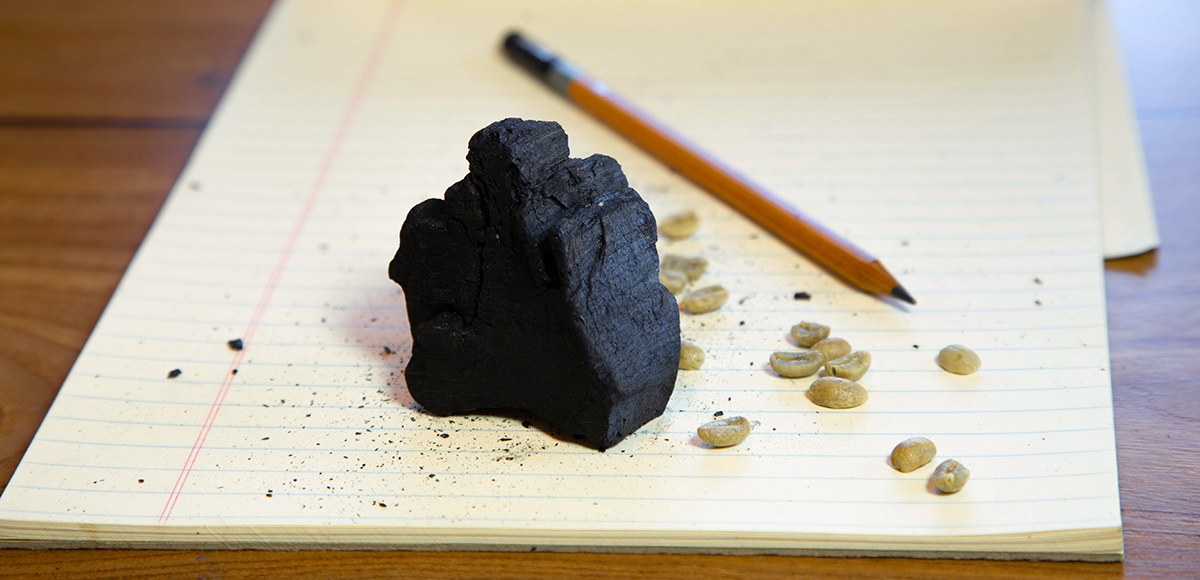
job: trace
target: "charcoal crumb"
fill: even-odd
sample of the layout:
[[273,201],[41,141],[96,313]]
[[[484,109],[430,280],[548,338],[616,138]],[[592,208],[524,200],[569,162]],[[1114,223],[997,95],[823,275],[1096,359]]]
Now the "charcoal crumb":
[[235,351],[239,351],[243,350],[244,346],[242,339],[238,338],[239,339],[228,340],[227,344],[229,348]]
[[447,433],[439,433],[438,436],[445,439],[447,439],[451,436]]
[[919,349],[920,348],[918,344],[914,344],[911,346],[915,349]]
[[393,354],[394,352],[390,347],[386,346],[385,345],[384,350],[385,354]]
[[379,501],[377,505],[382,508],[386,508],[387,506],[387,504]]
[[716,417],[720,417],[724,415],[723,411],[719,411],[721,410],[714,412],[713,416]]
[[238,369],[233,369],[232,372],[233,375],[236,375],[238,373]]
[[794,300],[811,300],[811,293],[800,291],[802,292],[795,292],[793,296]]
[[169,371],[167,375],[167,379],[173,379],[179,377],[182,373],[181,369],[174,369]]
[[1039,278],[1041,277],[1035,277],[1033,280],[1035,284],[1042,285],[1043,283],[1043,281]]
[[143,479],[139,479],[137,480],[139,484],[142,483],[144,483],[145,480]]
[[532,425],[528,422],[530,421],[522,421],[522,427],[526,428],[530,428],[531,426]]

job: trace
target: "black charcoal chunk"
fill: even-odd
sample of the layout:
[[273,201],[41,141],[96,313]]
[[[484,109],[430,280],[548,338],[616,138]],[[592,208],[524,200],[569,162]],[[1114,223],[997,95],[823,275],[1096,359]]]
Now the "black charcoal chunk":
[[630,187],[617,162],[603,155],[570,160],[566,135],[557,123],[505,119],[477,132],[468,143],[469,175],[448,189],[443,199],[429,199],[412,208],[400,232],[400,246],[389,268],[389,277],[403,286],[413,339],[412,355],[404,374],[412,398],[431,414],[448,415],[488,409],[521,409],[534,413],[566,435],[581,435],[600,449],[610,447],[664,411],[676,379],[680,348],[678,307],[672,295],[657,280],[656,222],[647,204]]
[[242,339],[238,338],[239,339],[228,340],[227,344],[230,349],[236,351],[240,351],[244,349],[244,344]]

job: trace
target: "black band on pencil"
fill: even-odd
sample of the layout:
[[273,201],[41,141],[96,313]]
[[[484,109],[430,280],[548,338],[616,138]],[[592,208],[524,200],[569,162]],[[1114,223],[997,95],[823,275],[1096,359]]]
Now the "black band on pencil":
[[520,66],[539,78],[545,80],[547,75],[554,65],[557,57],[552,51],[527,39],[516,32],[511,32],[504,40],[503,47],[510,59]]

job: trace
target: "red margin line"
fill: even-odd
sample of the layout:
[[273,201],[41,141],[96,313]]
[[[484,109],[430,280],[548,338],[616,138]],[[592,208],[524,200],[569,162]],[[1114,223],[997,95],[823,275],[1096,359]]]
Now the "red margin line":
[[379,63],[384,49],[398,19],[399,1],[393,1],[389,7],[370,53],[315,180],[248,325],[242,336],[244,349],[236,353],[192,447],[158,520],[158,524],[166,524],[182,492],[188,477],[230,389],[236,370],[240,365],[269,306],[280,279],[288,264],[298,238],[316,201],[322,190],[327,177]]

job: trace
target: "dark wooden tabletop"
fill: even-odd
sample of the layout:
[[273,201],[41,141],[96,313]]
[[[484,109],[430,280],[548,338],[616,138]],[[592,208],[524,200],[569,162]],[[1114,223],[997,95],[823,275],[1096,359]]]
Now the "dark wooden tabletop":
[[[514,553],[0,550],[0,574],[34,578],[245,578],[272,575],[289,578],[545,578],[572,577],[845,578],[1200,578],[1200,235],[1200,2],[1121,0],[1114,10],[1134,94],[1163,243],[1155,253],[1108,262],[1106,276],[1126,561],[1122,564],[964,561],[887,558],[816,558]],[[197,140],[270,3],[266,0],[213,0],[191,3],[155,0],[0,0],[0,486],[5,485]]]

